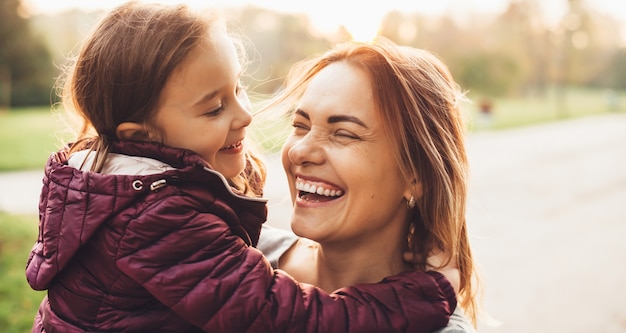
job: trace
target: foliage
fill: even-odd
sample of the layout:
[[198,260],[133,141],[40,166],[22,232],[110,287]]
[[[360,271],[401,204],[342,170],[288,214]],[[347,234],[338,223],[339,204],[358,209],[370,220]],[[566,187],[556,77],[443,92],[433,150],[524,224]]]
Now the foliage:
[[[541,19],[545,16],[537,2],[532,0],[510,1],[503,12],[496,14],[482,14],[478,12],[469,12],[458,15],[429,16],[417,13],[394,11],[387,14],[378,33],[402,44],[430,50],[442,57],[464,89],[492,96],[517,96],[529,93],[546,93],[546,87],[557,84],[565,86],[599,86],[623,89],[620,67],[623,60],[623,52],[618,52],[621,41],[618,33],[619,25],[614,19],[588,9],[583,1],[568,1],[567,15],[556,25],[549,25]],[[255,6],[233,6],[223,8],[230,21],[232,30],[244,37],[249,63],[247,74],[242,79],[252,92],[266,94],[276,92],[290,67],[297,61],[326,51],[331,45],[348,39],[350,34],[340,27],[335,33],[323,34],[316,32],[306,14],[278,12]],[[103,11],[83,12],[74,10],[52,16],[41,15],[30,19],[32,25],[43,37],[54,56],[54,62],[60,65],[102,15]]]
[[549,25],[540,18],[546,16],[541,11],[537,1],[529,0],[509,1],[507,8],[501,13],[493,16],[477,13],[464,13],[460,15],[427,16],[398,11],[387,14],[380,33],[399,43],[427,49],[441,56],[451,69],[453,75],[463,84],[463,88],[497,96],[504,92],[510,96],[525,94],[530,91],[544,93],[548,86],[558,84],[565,86],[589,86],[599,74],[610,73],[613,77],[617,71],[614,64],[615,51],[623,41],[617,33],[620,25],[616,20],[588,9],[583,1],[568,1],[567,15],[554,25]]
[[3,333],[15,333],[30,332],[35,314],[39,305],[45,294],[44,292],[32,290],[28,285],[25,276],[25,265],[31,248],[37,236],[37,216],[10,215],[0,212],[0,229],[4,231],[0,235],[0,282],[0,324]]
[[622,48],[615,51],[609,62],[610,65],[603,71],[597,73],[597,76],[592,83],[595,86],[603,87],[618,90],[626,90],[626,48]]
[[310,24],[307,18],[301,15],[276,13],[265,9],[247,6],[232,15],[242,33],[249,41],[247,52],[250,58],[248,72],[250,76],[245,78],[247,85],[258,94],[270,94],[278,90],[290,67],[296,62],[317,53],[323,52],[330,47],[330,42],[324,38],[311,34]]
[[613,70],[608,74],[611,79],[610,87],[620,90],[626,90],[626,48],[622,48],[619,52],[616,52],[613,62],[612,66]]
[[53,81],[53,69],[48,49],[39,37],[32,32],[28,20],[20,15],[20,0],[0,0],[0,40],[2,44],[0,48],[0,108],[10,106],[43,105],[51,103],[51,88]]
[[516,84],[519,80],[521,74],[517,63],[511,58],[506,55],[498,54],[477,53],[473,55],[468,55],[464,57],[458,62],[457,67],[451,69],[455,74],[456,81],[463,87],[467,87],[472,90],[470,91],[489,95],[493,97],[500,96],[508,96],[514,89]]

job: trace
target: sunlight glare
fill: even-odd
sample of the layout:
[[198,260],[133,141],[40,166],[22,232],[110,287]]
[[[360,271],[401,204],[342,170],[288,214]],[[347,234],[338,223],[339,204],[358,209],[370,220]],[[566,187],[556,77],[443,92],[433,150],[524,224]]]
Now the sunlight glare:
[[348,31],[351,35],[353,40],[363,42],[368,42],[373,40],[377,35],[379,31],[381,23],[382,18],[378,17],[370,17],[364,16],[358,15],[360,16],[354,16],[345,20],[342,24]]
[[[353,5],[345,4],[336,6],[334,13],[334,21],[339,25],[344,26],[351,35],[353,40],[364,42],[372,41],[378,34],[382,23],[383,18],[386,13],[386,8],[380,3],[378,4],[371,4],[361,7],[357,14],[354,10]],[[324,14],[328,19],[328,11]]]

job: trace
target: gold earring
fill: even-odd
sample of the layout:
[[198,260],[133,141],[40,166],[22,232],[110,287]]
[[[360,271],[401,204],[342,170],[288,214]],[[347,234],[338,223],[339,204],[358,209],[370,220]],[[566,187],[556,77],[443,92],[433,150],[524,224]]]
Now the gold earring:
[[415,201],[414,196],[410,196],[412,197],[408,200],[407,201],[407,207],[411,209],[415,207],[416,202]]

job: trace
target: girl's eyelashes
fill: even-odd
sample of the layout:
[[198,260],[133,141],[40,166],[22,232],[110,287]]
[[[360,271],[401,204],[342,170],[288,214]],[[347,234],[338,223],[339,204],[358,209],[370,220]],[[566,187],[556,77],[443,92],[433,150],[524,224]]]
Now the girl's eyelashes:
[[[225,109],[225,105],[224,101],[221,101],[219,105],[219,106],[212,110],[205,113],[204,114],[205,116],[214,117],[220,115]],[[235,87],[235,95],[239,97],[246,93],[246,89],[243,85],[239,84],[238,83]]]
[[215,109],[212,110],[204,114],[207,116],[212,117],[218,116],[224,109],[223,104],[221,104]]

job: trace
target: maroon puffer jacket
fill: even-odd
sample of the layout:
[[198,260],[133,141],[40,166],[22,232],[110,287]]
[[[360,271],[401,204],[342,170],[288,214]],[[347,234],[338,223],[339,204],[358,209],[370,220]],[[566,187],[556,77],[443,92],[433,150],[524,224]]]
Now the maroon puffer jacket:
[[35,321],[33,332],[307,332],[429,332],[444,326],[456,305],[454,293],[448,281],[439,273],[404,273],[375,284],[344,288],[330,295],[312,286],[297,283],[284,272],[273,270],[259,251],[249,246],[255,244],[266,215],[265,201],[243,197],[231,192],[223,177],[205,167],[204,162],[194,153],[150,143],[123,142],[114,144],[112,152],[126,155],[148,157],[168,164],[177,169],[146,176],[109,175],[80,171],[69,166],[64,152],[52,155],[46,167],[40,205],[40,233],[28,261],[26,276],[31,287],[37,290],[48,290]]

